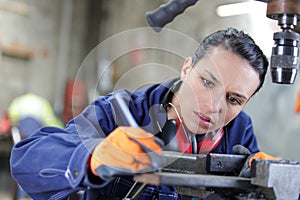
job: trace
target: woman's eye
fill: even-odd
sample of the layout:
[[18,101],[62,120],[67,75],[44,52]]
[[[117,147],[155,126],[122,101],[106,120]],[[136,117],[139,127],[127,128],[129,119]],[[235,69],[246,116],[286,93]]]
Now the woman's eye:
[[241,105],[241,102],[236,98],[232,96],[229,96],[228,99],[233,105]]
[[214,87],[214,86],[213,82],[210,81],[204,78],[202,78],[203,84],[207,87]]

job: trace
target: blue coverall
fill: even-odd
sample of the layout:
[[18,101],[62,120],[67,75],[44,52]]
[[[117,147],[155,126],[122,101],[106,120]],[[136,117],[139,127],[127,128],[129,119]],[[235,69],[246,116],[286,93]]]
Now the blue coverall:
[[[33,199],[65,199],[71,194],[84,189],[86,199],[97,199],[97,195],[124,197],[127,192],[133,183],[131,179],[117,178],[110,182],[106,182],[97,177],[91,175],[89,168],[89,159],[92,151],[96,145],[100,142],[119,125],[123,125],[119,119],[115,119],[115,112],[111,104],[114,99],[114,93],[104,96],[100,96],[79,115],[69,122],[64,130],[56,127],[43,127],[31,136],[17,144],[13,147],[10,161],[11,165],[11,173],[14,178]],[[162,84],[155,84],[143,89],[132,92],[123,89],[116,91],[129,101],[129,108],[140,127],[144,128],[148,132],[156,133],[159,131],[157,123],[163,126],[167,119],[166,113],[160,111],[163,98],[174,81],[173,79]],[[219,153],[233,154],[232,147],[238,143],[246,147],[253,153],[259,151],[255,135],[254,134],[251,119],[243,110],[234,120],[224,127],[224,135],[220,143],[212,152]],[[177,194],[174,186],[151,186],[149,185],[142,195],[140,199],[178,200],[182,197]]]

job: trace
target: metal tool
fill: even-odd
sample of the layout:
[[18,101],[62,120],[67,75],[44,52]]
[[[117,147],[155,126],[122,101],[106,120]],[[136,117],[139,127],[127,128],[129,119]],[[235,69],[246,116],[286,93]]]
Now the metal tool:
[[126,195],[122,200],[134,200],[138,198],[142,193],[146,187],[147,185],[147,183],[143,183],[135,181],[133,185],[129,191]]
[[[126,103],[122,97],[119,93],[116,93],[115,96],[116,103],[114,104],[117,114],[116,112],[116,117],[118,118],[122,118],[124,122],[124,125],[135,127],[139,127],[137,123],[131,113]],[[136,200],[142,193],[146,187],[147,183],[142,183],[135,181],[131,188],[124,198],[122,199],[125,200]],[[156,158],[153,157],[157,155],[149,149],[138,141],[132,138],[131,138],[134,142],[138,143],[146,153],[148,152],[149,157],[155,168],[158,168],[158,164],[156,162]]]
[[113,104],[116,112],[115,115],[117,116],[115,117],[123,120],[123,124],[122,125],[135,127],[139,127],[136,121],[132,115],[125,101],[122,97],[120,93],[116,93],[114,94],[116,102],[113,102]]

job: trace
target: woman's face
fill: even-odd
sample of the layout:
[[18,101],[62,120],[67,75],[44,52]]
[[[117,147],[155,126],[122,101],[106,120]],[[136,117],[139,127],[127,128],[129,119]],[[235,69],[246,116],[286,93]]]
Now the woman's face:
[[203,134],[207,132],[221,128],[226,125],[239,114],[258,87],[259,83],[259,75],[250,65],[246,60],[229,51],[222,48],[214,48],[193,67],[191,65],[191,58],[187,58],[181,71],[181,76],[182,84],[180,88],[173,97],[172,102],[176,107],[182,118],[189,130],[197,134]]

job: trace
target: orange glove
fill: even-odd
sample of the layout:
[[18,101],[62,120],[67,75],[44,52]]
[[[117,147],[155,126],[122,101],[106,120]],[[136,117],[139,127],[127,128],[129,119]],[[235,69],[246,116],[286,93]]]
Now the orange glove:
[[251,167],[252,161],[256,159],[269,160],[278,160],[277,158],[267,154],[263,152],[258,152],[250,156],[250,158],[248,162],[248,166]]
[[250,171],[252,163],[252,161],[256,159],[269,160],[277,160],[277,158],[267,154],[263,152],[259,152],[249,155],[239,175],[239,176],[244,177],[251,177],[251,173]]
[[97,145],[94,150],[91,156],[90,163],[90,167],[94,175],[97,175],[104,180],[108,180],[115,176],[128,175],[133,175],[134,173],[145,172],[148,170],[155,170],[154,167],[157,163],[161,157],[162,153],[161,147],[155,140],[153,135],[147,132],[140,128],[134,127],[126,127],[122,126],[117,128],[104,140]]

